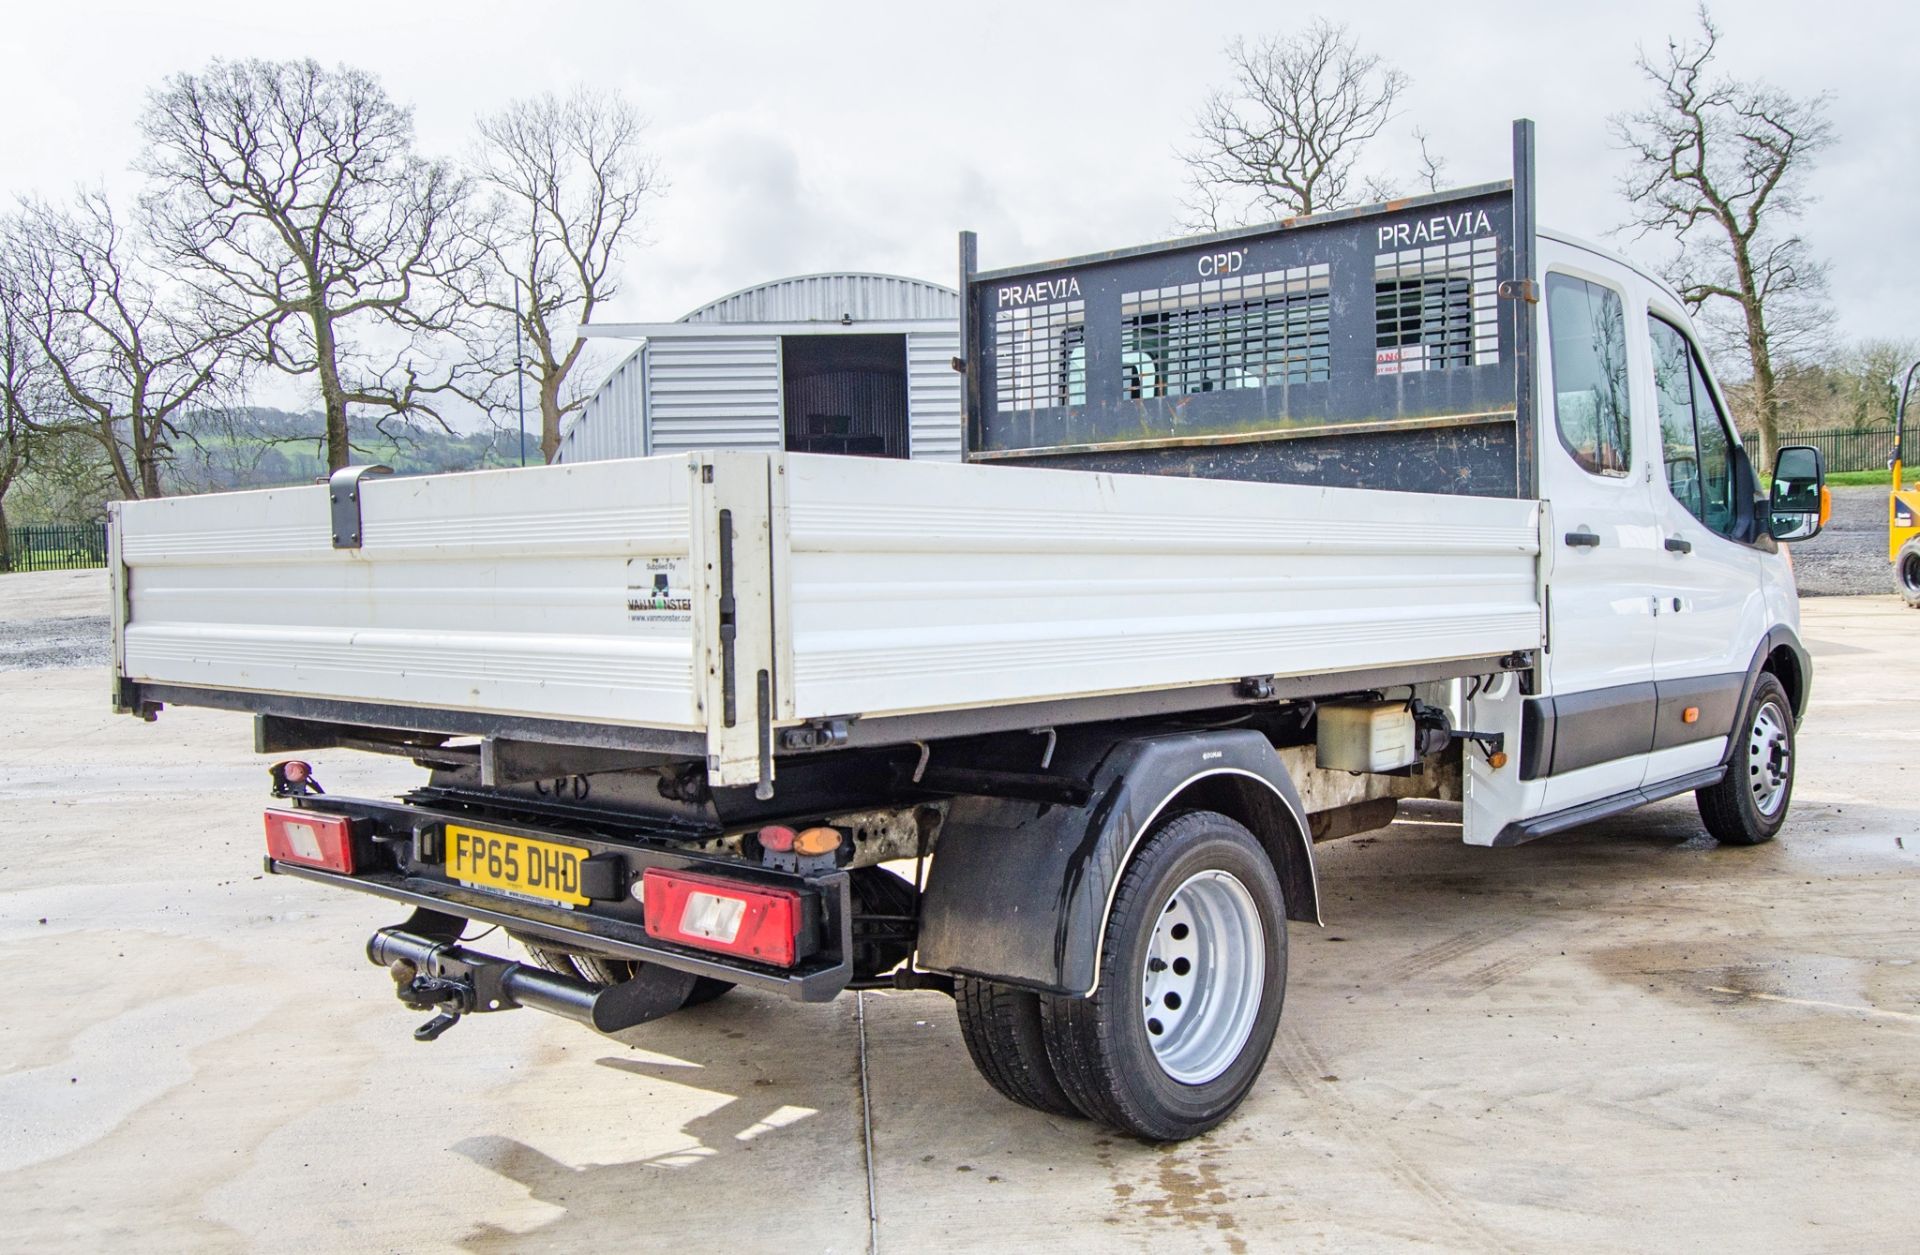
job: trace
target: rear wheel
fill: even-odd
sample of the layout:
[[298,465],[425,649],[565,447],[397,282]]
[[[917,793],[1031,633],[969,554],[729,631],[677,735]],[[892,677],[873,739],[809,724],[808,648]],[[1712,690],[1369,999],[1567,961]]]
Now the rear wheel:
[[1062,1087],[1047,1056],[1041,1021],[1039,994],[978,978],[960,977],[956,980],[955,1001],[963,1040],[979,1073],[995,1090],[1015,1102],[1048,1113],[1078,1117],[1082,1114]]
[[1699,811],[1708,832],[1724,845],[1755,845],[1771,840],[1784,823],[1790,803],[1795,767],[1794,721],[1792,705],[1780,680],[1771,673],[1762,673],[1736,731],[1725,777],[1718,784],[1696,792]]
[[1143,843],[1120,880],[1104,938],[1096,992],[1086,999],[1046,995],[1039,999],[1046,1049],[1062,1087],[1078,1108],[1106,1124],[1148,1140],[1167,1141],[1194,1137],[1219,1123],[1243,1101],[1264,1065],[1283,1006],[1287,955],[1285,897],[1271,863],[1251,832],[1217,812],[1192,812],[1170,819]]
[[1894,564],[1895,588],[1910,608],[1920,608],[1920,536],[1907,541],[1897,553]]

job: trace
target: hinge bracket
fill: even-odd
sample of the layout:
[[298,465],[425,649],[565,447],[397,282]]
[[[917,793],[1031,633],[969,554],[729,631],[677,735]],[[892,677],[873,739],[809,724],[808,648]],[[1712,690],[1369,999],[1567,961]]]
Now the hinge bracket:
[[802,752],[831,749],[845,745],[848,738],[848,721],[844,719],[821,719],[803,725],[782,729],[779,734],[780,749],[792,752]]
[[1512,280],[1502,281],[1497,292],[1502,299],[1517,300],[1536,305],[1539,301],[1538,287],[1530,277]]
[[391,475],[392,467],[375,464],[344,467],[332,473],[327,482],[330,502],[333,547],[337,549],[359,548],[363,543],[363,531],[360,480],[368,475]]

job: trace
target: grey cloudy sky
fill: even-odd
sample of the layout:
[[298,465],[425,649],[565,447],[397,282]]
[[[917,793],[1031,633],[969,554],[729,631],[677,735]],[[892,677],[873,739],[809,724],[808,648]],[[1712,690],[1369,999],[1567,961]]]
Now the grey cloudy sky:
[[[952,283],[955,231],[976,228],[987,267],[1138,243],[1173,234],[1181,171],[1173,155],[1207,86],[1222,79],[1225,40],[1303,23],[1316,13],[1350,22],[1361,42],[1410,74],[1403,115],[1375,163],[1410,171],[1408,129],[1423,126],[1458,184],[1506,177],[1512,117],[1539,121],[1542,221],[1597,239],[1623,217],[1605,117],[1646,97],[1633,65],[1635,49],[1692,29],[1691,3],[1643,0],[1587,5],[1376,0],[1366,6],[1229,2],[940,4],[742,1],[696,5],[348,2],[309,6],[203,1],[195,5],[69,3],[10,9],[8,73],[0,78],[0,186],[9,195],[95,181],[132,192],[136,116],[150,85],[216,55],[351,61],[381,74],[392,94],[414,106],[423,149],[452,155],[465,147],[474,117],[517,95],[581,83],[620,88],[645,111],[670,186],[608,319],[667,320],[732,289],[781,275],[839,269],[897,272]],[[1822,159],[1804,233],[1831,263],[1837,329],[1846,337],[1920,337],[1920,18],[1907,3],[1721,0],[1724,67],[1805,93],[1830,92],[1839,141]]]

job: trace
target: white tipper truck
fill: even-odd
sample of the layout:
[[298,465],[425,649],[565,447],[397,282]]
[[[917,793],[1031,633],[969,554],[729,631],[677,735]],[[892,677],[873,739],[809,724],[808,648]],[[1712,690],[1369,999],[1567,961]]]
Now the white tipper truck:
[[[111,522],[116,704],[148,719],[168,704],[251,711],[259,752],[278,756],[265,823],[268,871],[391,899],[412,914],[367,942],[430,1041],[465,1015],[532,1006],[617,1032],[742,986],[812,1001],[875,986],[949,991],[979,1072],[1008,1099],[1160,1140],[1191,1137],[1224,1119],[1256,1083],[1283,1007],[1288,923],[1320,920],[1313,844],[1387,824],[1401,798],[1458,800],[1467,844],[1507,847],[1666,796],[1694,791],[1708,832],[1730,845],[1769,840],[1786,820],[1810,672],[1784,540],[1813,535],[1825,518],[1816,451],[1784,448],[1764,497],[1679,298],[1629,261],[1534,226],[1531,124],[1520,123],[1512,180],[1368,208],[1012,270],[978,272],[962,236],[967,459],[961,464],[738,450],[404,479],[349,467],[325,485],[121,503]],[[335,748],[409,757],[428,774],[399,799],[325,793],[301,753]],[[461,944],[467,925],[501,926],[529,955],[517,960]]]

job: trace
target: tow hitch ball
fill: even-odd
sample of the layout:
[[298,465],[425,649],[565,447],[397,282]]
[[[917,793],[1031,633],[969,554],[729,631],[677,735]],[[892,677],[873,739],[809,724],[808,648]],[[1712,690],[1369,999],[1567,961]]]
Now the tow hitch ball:
[[432,1018],[413,1031],[414,1040],[431,1043],[460,1021],[461,1017],[475,1007],[475,991],[472,984],[421,973],[408,959],[395,959],[387,967],[396,984],[396,994],[404,1006],[417,1011],[440,1009]]

